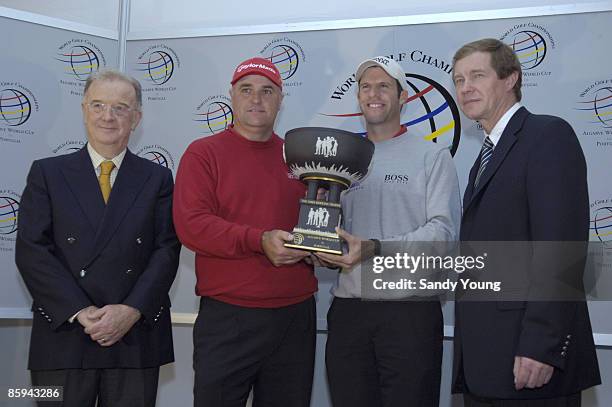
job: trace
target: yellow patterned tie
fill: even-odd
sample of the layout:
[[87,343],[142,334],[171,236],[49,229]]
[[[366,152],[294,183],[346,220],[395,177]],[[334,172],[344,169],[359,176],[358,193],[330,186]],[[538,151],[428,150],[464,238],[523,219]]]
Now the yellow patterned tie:
[[100,165],[100,170],[99,183],[104,200],[105,203],[107,203],[110,195],[111,190],[110,175],[112,171],[115,166],[112,161],[103,161]]

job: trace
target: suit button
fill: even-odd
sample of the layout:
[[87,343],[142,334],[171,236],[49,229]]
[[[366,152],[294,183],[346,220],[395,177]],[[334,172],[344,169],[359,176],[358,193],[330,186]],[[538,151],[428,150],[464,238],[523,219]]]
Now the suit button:
[[136,239],[136,243],[140,245],[141,243],[142,245],[142,241],[141,237],[139,237]]
[[38,307],[39,312],[40,311],[42,311],[44,310],[40,307]]
[[569,345],[570,343],[569,339],[568,341],[565,341],[565,345]]
[[565,357],[567,353],[564,351],[562,351],[561,354],[562,357]]
[[72,237],[69,237],[65,240],[67,240],[68,244],[74,244],[76,242],[76,238]]
[[563,346],[562,350],[563,348],[563,351],[567,351],[567,346]]
[[81,278],[85,277],[85,276],[87,273],[88,272],[84,269],[82,269],[79,274]]
[[125,273],[128,274],[130,274],[132,271],[132,269],[127,269]]
[[566,339],[569,339],[567,340],[571,339],[572,335],[571,337],[571,334],[568,334],[566,337]]

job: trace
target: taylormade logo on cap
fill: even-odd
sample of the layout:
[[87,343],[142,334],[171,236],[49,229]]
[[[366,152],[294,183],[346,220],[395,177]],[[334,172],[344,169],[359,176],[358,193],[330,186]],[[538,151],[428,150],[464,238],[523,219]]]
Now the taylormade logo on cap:
[[251,75],[260,75],[266,77],[280,88],[282,89],[282,79],[278,70],[269,60],[259,57],[255,57],[241,62],[237,67],[230,83],[233,85],[244,76]]
[[275,75],[277,74],[275,70],[265,65],[261,64],[248,63],[243,65],[239,66],[236,71],[238,73],[242,72],[244,69],[253,68],[257,68],[266,70],[270,72]]

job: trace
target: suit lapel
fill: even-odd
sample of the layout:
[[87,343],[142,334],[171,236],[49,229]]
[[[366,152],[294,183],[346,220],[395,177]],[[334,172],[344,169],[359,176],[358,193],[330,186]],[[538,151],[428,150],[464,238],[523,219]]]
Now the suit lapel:
[[90,224],[93,231],[97,231],[101,220],[104,214],[105,208],[102,195],[92,162],[86,147],[83,147],[80,151],[68,157],[66,165],[62,168],[62,172],[70,189]]
[[[475,177],[474,166],[470,174],[470,184],[466,190],[472,188],[468,203],[464,205],[464,213],[466,213],[474,199],[486,186],[508,154],[517,139],[517,134],[521,129],[525,120],[529,113],[524,107],[521,107],[513,116],[504,130],[500,139],[495,148],[492,156],[482,174],[477,188],[473,190],[473,177]],[[474,164],[477,167],[478,162]]]
[[140,165],[137,158],[128,150],[126,154],[116,177],[103,218],[98,229],[93,250],[90,259],[89,264],[96,258],[114,234],[145,185],[150,175],[145,166]]
[[474,191],[473,187],[476,175],[479,167],[480,161],[480,153],[479,153],[470,171],[469,175],[468,184],[467,184],[463,199],[463,207],[466,208],[471,200],[472,195]]

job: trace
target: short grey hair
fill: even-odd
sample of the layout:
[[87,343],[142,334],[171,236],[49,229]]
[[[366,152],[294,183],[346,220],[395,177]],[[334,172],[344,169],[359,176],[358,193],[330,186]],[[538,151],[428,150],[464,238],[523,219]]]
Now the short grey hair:
[[84,98],[86,95],[88,90],[94,81],[121,81],[125,82],[129,84],[133,87],[136,97],[137,107],[140,111],[142,104],[142,89],[141,85],[138,80],[117,70],[113,69],[104,69],[97,72],[91,74],[87,79],[85,85],[83,96]]

